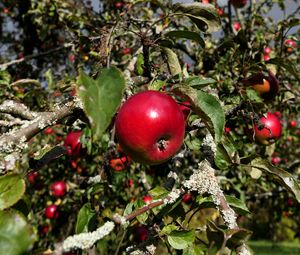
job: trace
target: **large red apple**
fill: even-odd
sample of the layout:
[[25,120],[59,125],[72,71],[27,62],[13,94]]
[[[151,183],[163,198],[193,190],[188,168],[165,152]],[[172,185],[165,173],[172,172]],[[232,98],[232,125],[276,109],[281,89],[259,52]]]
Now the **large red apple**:
[[67,186],[65,182],[63,181],[58,181],[54,182],[50,187],[50,190],[53,196],[56,197],[60,197],[64,196],[67,190]]
[[156,91],[145,91],[136,94],[129,98],[121,107],[117,116],[115,125],[116,127],[116,134],[120,144],[125,153],[130,156],[133,160],[143,163],[151,165],[159,164],[165,162],[173,156],[180,148],[183,142],[185,130],[185,120],[182,111],[174,99],[167,94]]
[[267,115],[260,118],[260,122],[265,125],[264,126],[261,130],[258,125],[254,124],[254,129],[255,139],[262,144],[268,145],[269,144],[273,143],[281,136],[282,128],[280,121],[274,113],[268,112]]
[[81,131],[72,131],[68,133],[64,142],[64,146],[66,147],[67,151],[68,154],[74,157],[76,157],[80,155],[81,149],[82,146],[80,141]]

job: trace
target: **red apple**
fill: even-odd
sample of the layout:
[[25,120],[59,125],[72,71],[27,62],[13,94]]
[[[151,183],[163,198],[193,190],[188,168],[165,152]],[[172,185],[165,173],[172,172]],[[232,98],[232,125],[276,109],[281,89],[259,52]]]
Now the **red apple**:
[[32,171],[28,173],[27,178],[29,182],[29,183],[34,184],[35,184],[37,180],[39,177],[39,173],[36,171]]
[[129,48],[124,48],[122,51],[123,56],[124,55],[127,55],[131,53],[131,49]]
[[274,157],[273,156],[271,160],[272,164],[277,165],[281,162],[281,158],[277,156]]
[[140,226],[137,226],[135,230],[136,230],[136,237],[138,241],[142,241],[142,242],[147,240],[149,236],[149,231],[147,227],[143,225],[138,225]]
[[292,129],[293,128],[297,126],[297,121],[293,120],[292,119],[289,123],[289,125]]
[[233,27],[235,31],[239,31],[241,28],[241,24],[238,22],[234,22],[233,25]]
[[187,204],[191,202],[192,200],[192,195],[189,193],[187,193],[183,195],[182,200],[183,202]]
[[240,8],[244,7],[247,3],[247,0],[230,0],[230,3],[236,8]]
[[57,219],[59,216],[59,210],[58,206],[54,205],[50,205],[46,207],[45,210],[45,217],[49,219]]
[[152,196],[148,195],[145,195],[143,198],[143,200],[147,205],[151,203],[153,199]]
[[253,75],[241,81],[247,86],[250,86],[260,94],[264,99],[269,100],[273,99],[275,97],[279,90],[279,81],[271,71],[269,71],[268,75],[263,74],[265,73],[260,72]]
[[229,127],[225,127],[224,130],[227,135],[230,134],[231,130],[231,128]]
[[254,129],[255,139],[262,144],[267,145],[273,143],[281,136],[282,128],[280,121],[274,113],[268,112],[266,117],[264,117],[264,116],[260,118],[260,123],[264,124],[264,126],[261,130],[257,124],[254,125]]
[[121,2],[116,2],[115,5],[116,8],[119,9],[123,7],[123,3]]
[[70,156],[77,157],[79,156],[81,152],[81,148],[82,146],[80,141],[81,131],[71,131],[66,137],[64,144],[65,148],[66,146],[67,152]]
[[265,49],[264,47],[264,53],[268,55],[271,53],[272,49],[270,47],[266,47]]
[[294,40],[290,39],[286,39],[284,43],[287,48],[288,52],[290,52],[295,51],[293,50],[297,48],[297,44]]
[[63,181],[58,181],[54,182],[50,187],[50,190],[53,196],[56,197],[60,197],[64,196],[67,190],[67,186],[65,182]]
[[120,171],[124,170],[129,162],[128,157],[124,156],[120,158],[111,159],[109,162],[110,167],[116,171]]
[[48,128],[46,128],[43,132],[44,134],[49,135],[54,133],[53,129],[50,127]]
[[160,164],[170,159],[180,148],[183,142],[185,130],[185,121],[184,116],[180,108],[174,99],[167,94],[156,91],[145,91],[134,95],[127,100],[121,107],[117,116],[115,124],[116,128],[116,135],[123,150],[128,155],[134,160],[143,163],[151,165]]
[[264,62],[265,61],[269,61],[270,59],[270,55],[268,54],[264,54],[263,57]]

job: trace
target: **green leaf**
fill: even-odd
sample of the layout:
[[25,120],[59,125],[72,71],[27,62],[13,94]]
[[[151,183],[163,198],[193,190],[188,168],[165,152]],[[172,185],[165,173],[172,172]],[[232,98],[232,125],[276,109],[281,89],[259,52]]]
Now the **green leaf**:
[[101,136],[106,129],[109,125],[121,102],[125,85],[125,80],[121,71],[114,67],[107,69],[103,69],[101,73],[96,80],[92,79],[82,72],[80,72],[78,83],[78,93],[83,103],[85,112],[89,118],[93,130],[95,134],[96,138],[100,139]]
[[271,175],[283,186],[292,194],[293,194],[299,203],[300,203],[300,186],[296,179],[289,173],[282,169],[274,166],[271,163],[264,159],[260,158],[255,159],[251,161],[251,166],[265,172],[270,175]]
[[162,50],[166,57],[169,70],[172,76],[174,76],[181,73],[182,71],[177,55],[170,49],[166,47],[162,47]]
[[225,123],[225,115],[222,107],[218,99],[214,96],[200,90],[196,90],[189,86],[184,85],[182,86],[174,86],[174,90],[179,93],[182,97],[186,98],[192,103],[192,108],[196,114],[202,118],[205,123],[212,134],[214,135],[215,141],[217,144],[221,139],[223,134]]
[[164,197],[168,194],[169,194],[169,191],[164,188],[160,186],[156,186],[156,187],[149,191],[149,193],[155,200],[160,199]]
[[138,75],[143,75],[144,69],[143,67],[144,63],[144,58],[143,54],[140,54],[137,56],[136,69]]
[[299,75],[300,71],[298,70],[297,69],[297,65],[296,65],[286,58],[285,59],[279,58],[273,58],[268,61],[268,64],[274,64],[285,69],[285,70],[291,74],[300,82],[300,77]]
[[160,233],[162,235],[169,235],[172,231],[177,230],[178,230],[179,227],[173,224],[169,224],[169,225],[164,226]]
[[19,175],[15,174],[6,174],[8,175],[1,176],[0,179],[0,210],[6,209],[14,204],[19,200],[21,199],[25,191],[25,181]]
[[32,230],[26,221],[24,217],[12,210],[8,211],[0,211],[0,250],[8,255],[18,255],[26,253],[30,249],[32,245],[35,240],[35,236],[33,234]]
[[178,30],[176,31],[171,31],[165,34],[166,37],[175,38],[180,38],[189,39],[198,42],[203,49],[205,47],[205,43],[203,39],[202,38],[199,33],[191,31],[183,30],[180,31]]
[[208,85],[215,83],[217,81],[211,78],[207,78],[199,76],[188,77],[184,82],[184,84],[197,88],[197,89],[205,87]]
[[198,27],[201,30],[209,33],[217,31],[221,28],[221,21],[218,13],[216,9],[213,5],[209,4],[196,3],[186,4],[178,3],[174,5],[174,11],[177,12],[181,12],[185,15],[189,17]]
[[243,244],[248,240],[252,233],[252,232],[246,229],[240,228],[238,229],[229,229],[226,233],[227,236],[231,236],[230,237],[227,241],[227,246],[232,249],[233,249]]
[[0,70],[0,85],[4,85],[9,86],[10,84],[11,79],[11,75],[6,71],[4,70]]
[[48,69],[44,75],[48,84],[48,88],[50,89],[54,89],[54,83],[52,71],[51,69]]
[[243,202],[239,199],[233,196],[225,195],[226,199],[226,200],[230,206],[231,207],[239,214],[242,215],[250,214],[251,213],[244,202]]
[[246,92],[247,96],[250,100],[258,103],[262,103],[263,101],[261,97],[259,95],[253,88],[249,87],[247,89],[246,87]]
[[85,232],[88,232],[92,230],[93,226],[95,223],[96,216],[96,212],[92,209],[90,203],[87,203],[83,205],[79,212],[77,216],[77,220],[75,229],[75,233],[77,234]]
[[181,250],[186,248],[194,242],[195,236],[195,232],[194,230],[186,231],[180,231],[174,230],[176,231],[172,231],[168,236],[168,241],[169,243],[173,248]]
[[191,246],[190,246],[184,249],[182,255],[203,255],[204,253],[200,248],[197,244],[197,246],[195,245]]

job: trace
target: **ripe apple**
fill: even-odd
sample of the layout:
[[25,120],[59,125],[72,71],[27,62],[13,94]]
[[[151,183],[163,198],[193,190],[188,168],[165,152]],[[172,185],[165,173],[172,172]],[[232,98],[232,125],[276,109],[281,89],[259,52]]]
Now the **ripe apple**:
[[135,230],[136,230],[136,238],[138,241],[142,241],[142,242],[147,240],[149,236],[149,231],[147,227],[148,226],[142,225],[138,225],[140,226],[137,226]]
[[277,156],[274,157],[273,156],[271,160],[272,164],[277,165],[281,162],[281,158]]
[[124,156],[120,158],[115,158],[110,160],[109,163],[110,167],[116,171],[120,171],[124,170],[129,163],[129,160],[127,156]]
[[123,56],[124,55],[127,55],[131,53],[131,49],[129,48],[124,48],[122,51]]
[[35,184],[37,180],[39,177],[39,173],[36,171],[32,171],[28,173],[27,178],[29,182],[29,183],[34,184]]
[[287,48],[288,53],[289,52],[293,52],[295,48],[296,49],[297,48],[297,44],[294,40],[290,39],[286,39],[288,40],[285,40],[284,44]]
[[268,54],[264,54],[263,57],[264,62],[265,61],[269,61],[270,59],[270,55]]
[[59,216],[59,210],[58,206],[57,206],[53,204],[54,205],[50,205],[45,208],[45,217],[49,219],[57,219]]
[[182,200],[183,202],[187,204],[191,202],[192,200],[192,195],[189,193],[187,193],[183,195]]
[[289,125],[292,129],[293,128],[297,126],[297,121],[293,120],[292,119],[289,123]]
[[65,182],[63,181],[58,181],[54,182],[50,187],[50,190],[53,196],[56,197],[60,197],[64,196],[67,190],[67,186]]
[[67,151],[67,152],[70,156],[77,157],[80,155],[82,146],[80,141],[81,131],[72,131],[68,133],[64,142],[64,146],[66,147]]
[[266,75],[261,72],[258,73],[251,76],[247,78],[242,81],[246,86],[250,86],[260,94],[262,98],[267,99],[265,100],[270,100],[274,98],[278,92],[279,88],[279,83],[277,79],[274,74],[270,71],[269,71],[268,75]]
[[145,195],[143,198],[143,200],[147,205],[151,203],[153,199],[152,196],[148,195]]
[[231,130],[231,128],[230,127],[226,127],[225,126],[224,131],[227,135],[230,134]]
[[238,22],[234,22],[233,25],[233,27],[235,31],[239,31],[241,28],[241,24]]
[[264,47],[264,54],[270,55],[269,54],[271,53],[272,49],[270,47],[266,47],[265,49]]
[[255,139],[262,144],[267,145],[275,142],[275,140],[279,138],[281,135],[282,130],[282,126],[279,119],[278,119],[274,113],[268,112],[266,117],[264,116],[260,118],[260,122],[265,125],[263,126],[265,127],[261,128],[256,124],[254,125],[254,129]]
[[49,135],[54,133],[54,130],[50,127],[46,129],[43,131],[44,134]]
[[247,0],[230,0],[230,3],[236,8],[240,8],[244,7],[247,3]]
[[156,165],[165,162],[173,156],[180,148],[183,142],[185,130],[185,123],[184,116],[180,108],[174,99],[167,94],[156,91],[145,91],[136,94],[131,97],[122,105],[116,118],[115,126],[116,128],[116,135],[123,150],[128,155],[135,161],[151,165]]

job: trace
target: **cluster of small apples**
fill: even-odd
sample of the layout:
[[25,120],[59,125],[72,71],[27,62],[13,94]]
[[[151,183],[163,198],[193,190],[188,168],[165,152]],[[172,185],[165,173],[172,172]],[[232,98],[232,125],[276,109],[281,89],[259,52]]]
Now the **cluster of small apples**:
[[292,39],[286,39],[284,42],[284,44],[286,47],[287,52],[292,53],[290,52],[294,52],[297,47],[297,45],[296,41],[295,41]]
[[263,60],[265,61],[269,61],[270,59],[270,55],[272,51],[271,47],[265,47],[264,49]]

